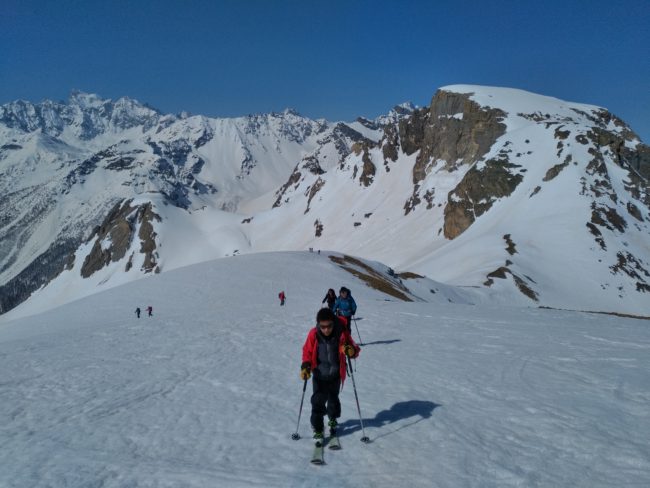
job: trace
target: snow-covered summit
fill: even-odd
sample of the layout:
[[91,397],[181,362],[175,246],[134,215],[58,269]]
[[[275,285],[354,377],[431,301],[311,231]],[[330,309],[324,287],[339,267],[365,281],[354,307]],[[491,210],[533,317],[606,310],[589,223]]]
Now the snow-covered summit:
[[[549,123],[581,124],[587,127],[597,125],[616,133],[630,130],[623,121],[614,117],[603,107],[587,104],[568,102],[554,97],[537,94],[519,89],[512,88],[470,85],[449,85],[440,88],[440,91],[466,95],[473,101],[484,107],[503,110],[508,115],[504,121],[508,126],[509,130],[516,130],[524,125],[532,118]],[[635,142],[640,142],[639,137],[634,136]]]

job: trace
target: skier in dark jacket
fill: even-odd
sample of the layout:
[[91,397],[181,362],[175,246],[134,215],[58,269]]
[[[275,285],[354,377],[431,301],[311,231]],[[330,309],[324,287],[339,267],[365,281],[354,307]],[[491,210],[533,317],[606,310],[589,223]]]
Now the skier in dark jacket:
[[329,308],[321,308],[317,314],[316,319],[316,326],[310,330],[303,347],[301,371],[299,376],[305,381],[309,379],[313,372],[313,393],[311,399],[312,408],[311,417],[311,424],[314,431],[314,438],[317,442],[323,438],[324,422],[324,414],[328,415],[331,435],[336,435],[337,419],[341,414],[341,406],[339,398],[339,392],[345,380],[346,374],[346,357],[356,358],[360,351],[344,324],[345,318],[337,318]]
[[327,305],[329,309],[333,311],[334,310],[334,306],[337,296],[336,298],[336,293],[334,289],[330,288],[321,303],[323,303],[327,302]]
[[339,296],[336,300],[334,306],[334,311],[336,315],[341,316],[346,318],[347,328],[348,326],[348,331],[350,330],[352,317],[356,314],[357,307],[356,303],[351,294],[349,289],[345,287],[341,287],[339,292]]
[[141,310],[138,306],[135,311],[135,312],[137,316],[137,318],[140,318]]

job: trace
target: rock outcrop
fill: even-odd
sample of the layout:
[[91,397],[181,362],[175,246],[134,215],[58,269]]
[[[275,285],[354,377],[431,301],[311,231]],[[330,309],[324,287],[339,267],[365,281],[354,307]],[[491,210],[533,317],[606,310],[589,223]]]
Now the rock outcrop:
[[[139,251],[144,255],[144,263],[141,270],[147,273],[156,269],[156,245],[155,240],[156,234],[152,224],[154,220],[160,221],[160,217],[153,211],[151,202],[138,206],[132,206],[133,200],[119,202],[112,208],[101,225],[95,228],[89,240],[95,239],[91,251],[87,254],[80,271],[82,277],[87,278],[112,262],[116,262],[125,257],[132,244],[137,231],[141,243]],[[126,267],[130,268],[132,261],[132,256]]]
[[399,121],[399,133],[402,149],[408,155],[419,151],[412,175],[414,187],[412,195],[404,206],[406,215],[421,202],[423,196],[420,191],[420,184],[434,167],[441,167],[450,173],[463,165],[472,165],[485,155],[499,137],[505,133],[506,125],[502,122],[506,114],[502,110],[483,107],[470,99],[470,94],[462,94],[439,90],[432,99],[430,107],[413,112],[410,118]]

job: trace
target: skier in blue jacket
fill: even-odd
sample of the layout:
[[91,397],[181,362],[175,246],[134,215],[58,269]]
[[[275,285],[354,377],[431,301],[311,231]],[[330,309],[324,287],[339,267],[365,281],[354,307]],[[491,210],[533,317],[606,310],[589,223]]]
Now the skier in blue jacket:
[[355,301],[351,295],[350,290],[345,287],[341,287],[339,292],[339,296],[335,301],[333,309],[337,315],[345,317],[347,320],[348,326],[348,330],[350,330],[352,317],[356,313],[357,307]]

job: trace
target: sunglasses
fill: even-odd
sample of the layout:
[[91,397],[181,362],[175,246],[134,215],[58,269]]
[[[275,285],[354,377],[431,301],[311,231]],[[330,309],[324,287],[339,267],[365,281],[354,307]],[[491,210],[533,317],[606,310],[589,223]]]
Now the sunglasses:
[[319,324],[320,329],[331,329],[333,326],[333,324],[331,323],[327,324]]

